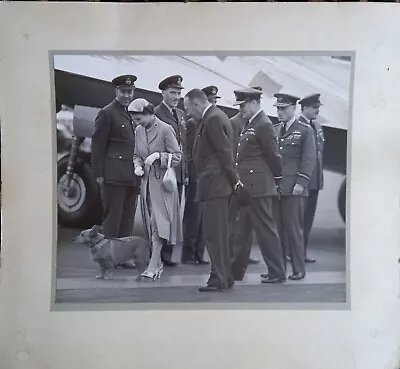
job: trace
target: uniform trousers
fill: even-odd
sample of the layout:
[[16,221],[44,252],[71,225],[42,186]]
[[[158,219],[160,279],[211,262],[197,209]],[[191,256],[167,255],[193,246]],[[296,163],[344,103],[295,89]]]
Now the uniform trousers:
[[303,228],[304,220],[304,216],[303,203],[306,199],[302,196],[281,196],[281,198],[275,200],[274,211],[276,222],[278,226],[279,235],[281,240],[282,254],[285,267],[286,265],[286,257],[290,256],[291,260],[292,270],[294,274],[301,273],[305,273],[304,246]]
[[309,238],[315,216],[315,215],[317,204],[319,194],[319,190],[309,190],[308,198],[305,200],[304,213],[304,247],[305,257],[307,253],[307,249]]
[[211,270],[209,279],[206,285],[215,286],[225,289],[233,287],[234,283],[233,274],[231,268],[231,254],[229,244],[229,220],[228,222],[230,195],[218,198],[200,202],[203,238],[209,255],[211,260]]
[[[175,246],[164,240],[161,253],[161,257],[163,261],[172,261],[173,247]],[[179,204],[181,204],[182,195],[183,189],[183,183],[178,182],[177,184],[178,190],[179,200]]]
[[239,208],[239,220],[237,224],[238,229],[238,233],[233,245],[232,260],[232,267],[235,280],[242,280],[246,272],[253,239],[253,230],[254,230],[263,258],[268,267],[268,273],[270,278],[281,278],[286,276],[281,245],[277,226],[275,222],[273,210],[273,196],[264,196],[262,197],[252,198],[248,206]]
[[103,231],[105,236],[111,238],[127,237],[133,235],[133,227],[137,204],[137,200],[139,191],[139,187],[114,185],[105,183],[102,187],[103,219]]
[[204,253],[205,247],[202,236],[201,223],[200,203],[194,201],[196,195],[197,185],[196,180],[188,183],[187,189],[185,206],[183,218],[183,245],[181,258],[182,262],[187,261],[202,261],[204,257]]

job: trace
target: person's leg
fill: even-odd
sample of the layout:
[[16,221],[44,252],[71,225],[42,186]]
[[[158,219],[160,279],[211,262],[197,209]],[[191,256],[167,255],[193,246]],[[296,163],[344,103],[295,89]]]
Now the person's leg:
[[120,230],[119,237],[127,237],[133,235],[133,229],[137,203],[139,187],[126,187],[125,192],[125,198],[124,198],[122,214]]
[[195,262],[195,245],[198,234],[198,224],[200,221],[200,215],[198,209],[198,203],[194,202],[196,191],[196,184],[197,183],[193,182],[188,185],[185,205],[183,219],[183,241],[181,259],[181,263],[190,262]]
[[102,193],[103,193],[102,200],[103,198],[103,220],[102,224],[103,230],[105,237],[110,238],[115,238],[119,237],[121,221],[122,217],[122,213],[124,205],[125,193],[125,187],[112,185],[108,184],[104,184]]
[[306,262],[315,262],[315,259],[308,257],[307,253],[307,249],[309,241],[309,236],[311,231],[315,216],[316,211],[319,192],[318,190],[310,190],[307,198],[304,198],[304,256]]
[[[203,237],[212,262],[211,271],[209,282],[214,281],[212,286],[217,290],[231,288],[234,283],[230,260],[229,237],[228,212],[229,210],[229,197],[223,197],[202,203],[202,221]],[[201,289],[199,290],[210,290],[209,288]]]
[[300,279],[304,278],[305,272],[304,247],[303,232],[303,197],[299,196],[286,196],[282,204],[282,218],[290,252],[293,275],[288,278],[293,279]]
[[253,203],[248,206],[239,208],[238,215],[239,218],[237,223],[235,223],[234,237],[231,241],[231,262],[233,274],[236,281],[241,281],[246,273],[253,239],[253,227],[251,214],[252,212]]
[[271,281],[286,279],[286,273],[282,256],[282,250],[278,230],[273,217],[273,201],[272,197],[263,197],[254,199],[252,212],[251,214],[258,243],[263,256],[263,258],[268,267],[268,279]]

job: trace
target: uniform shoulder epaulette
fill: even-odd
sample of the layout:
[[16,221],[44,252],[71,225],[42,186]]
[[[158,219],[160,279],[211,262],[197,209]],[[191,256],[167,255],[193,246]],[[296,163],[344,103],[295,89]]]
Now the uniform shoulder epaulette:
[[298,119],[298,123],[303,126],[309,128],[311,127],[306,123],[299,120]]

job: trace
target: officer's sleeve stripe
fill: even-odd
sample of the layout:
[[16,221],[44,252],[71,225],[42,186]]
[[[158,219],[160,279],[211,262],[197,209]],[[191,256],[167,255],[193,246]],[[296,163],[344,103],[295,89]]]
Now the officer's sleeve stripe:
[[309,180],[310,178],[310,177],[304,174],[299,172],[298,175],[305,178]]
[[280,176],[275,176],[274,179],[281,179],[284,177]]

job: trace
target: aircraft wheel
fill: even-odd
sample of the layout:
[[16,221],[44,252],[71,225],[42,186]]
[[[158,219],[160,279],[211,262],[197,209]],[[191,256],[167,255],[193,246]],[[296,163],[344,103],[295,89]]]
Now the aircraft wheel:
[[339,211],[342,219],[346,224],[346,178],[342,183],[339,190],[338,199],[338,205]]
[[88,163],[82,162],[76,164],[70,187],[69,194],[65,188],[66,178],[66,171],[68,163],[68,156],[61,158],[57,165],[57,190],[58,212],[58,220],[59,224],[68,227],[85,228],[89,228],[95,224],[100,224],[101,220],[102,210],[98,186],[96,182],[91,168]]

